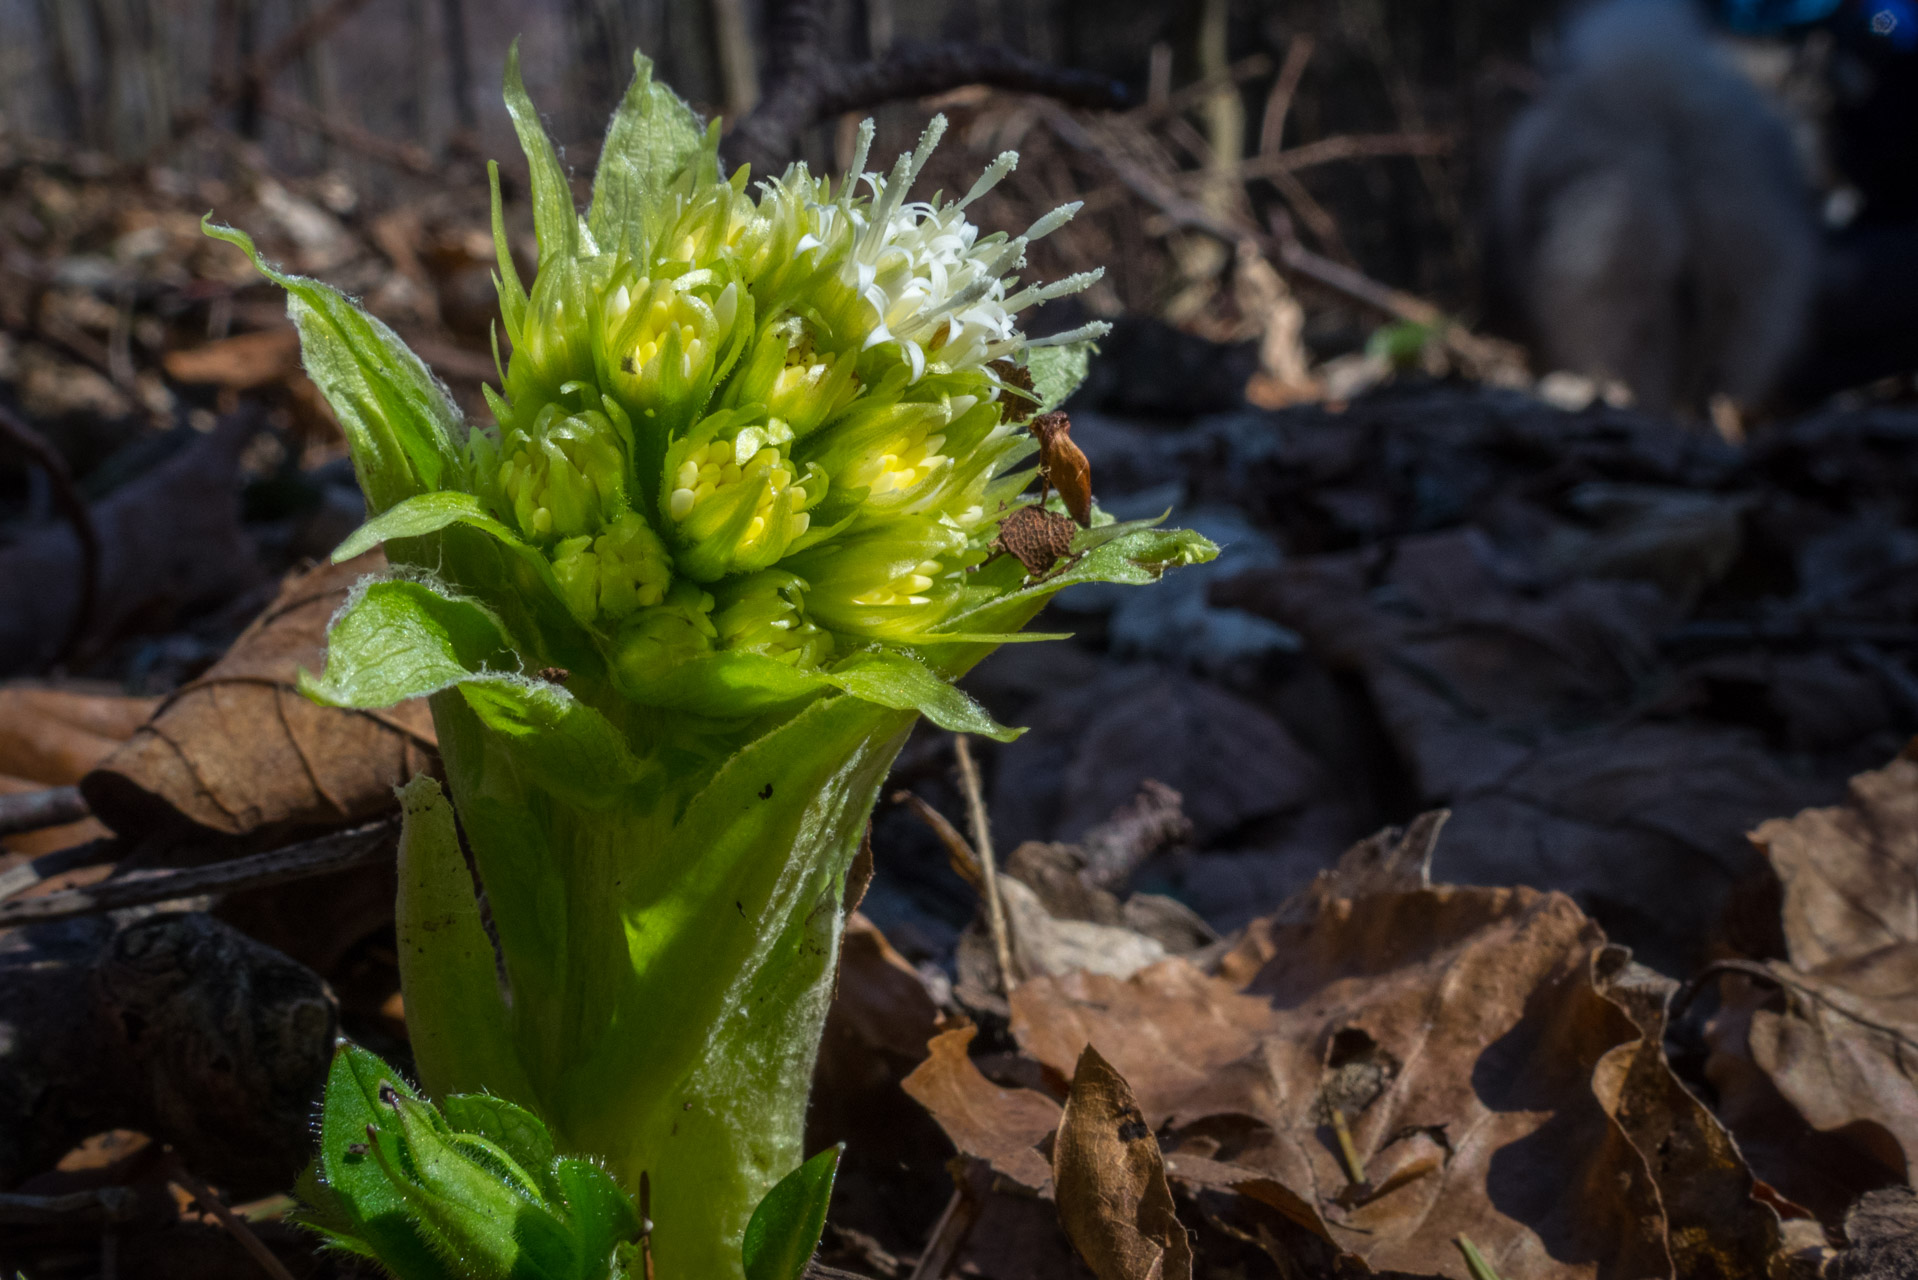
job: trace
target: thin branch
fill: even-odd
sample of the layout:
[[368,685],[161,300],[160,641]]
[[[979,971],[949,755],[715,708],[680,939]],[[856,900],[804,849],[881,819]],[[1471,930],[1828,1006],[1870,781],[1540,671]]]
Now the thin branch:
[[1284,127],[1305,69],[1315,48],[1315,42],[1310,35],[1300,34],[1290,41],[1278,75],[1268,96],[1262,117],[1259,148],[1260,157],[1275,155],[1282,151]]
[[1408,156],[1427,157],[1447,154],[1452,148],[1452,139],[1443,134],[1399,132],[1361,135],[1342,135],[1259,156],[1245,162],[1241,171],[1246,178],[1268,177],[1281,172],[1295,173],[1302,169],[1340,161]]
[[1166,95],[1162,100],[1149,102],[1126,112],[1127,119],[1142,124],[1149,124],[1168,116],[1180,114],[1200,105],[1217,91],[1263,75],[1272,68],[1270,58],[1262,53],[1255,53],[1233,63],[1220,74],[1195,80]]
[[738,122],[728,142],[729,157],[762,173],[778,173],[797,148],[798,137],[811,125],[844,113],[868,109],[893,100],[924,97],[967,85],[980,84],[1046,96],[1089,107],[1106,108],[1124,105],[1124,85],[1093,73],[1055,67],[1004,48],[956,44],[896,45],[879,58],[853,64],[836,63],[826,54],[823,41],[824,13],[819,0],[782,0],[770,14],[768,47],[773,55],[764,95],[757,107]]
[[150,162],[167,149],[211,122],[220,111],[250,96],[262,94],[270,81],[300,56],[310,45],[325,39],[342,23],[365,4],[367,0],[331,0],[293,28],[271,47],[248,62],[236,76],[216,79],[205,102],[175,116],[168,139],[160,144],[148,158]]
[[56,664],[72,655],[93,618],[98,590],[102,555],[100,537],[86,503],[79,494],[65,459],[40,433],[4,406],[0,406],[0,435],[30,455],[45,470],[52,487],[54,500],[72,525],[80,548],[81,579],[79,601],[55,657]]
[[1205,232],[1232,246],[1248,240],[1261,251],[1275,253],[1281,265],[1298,276],[1391,318],[1435,329],[1447,347],[1466,364],[1479,370],[1518,360],[1515,347],[1473,334],[1454,322],[1434,304],[1371,279],[1363,273],[1306,249],[1292,232],[1289,218],[1276,213],[1271,234],[1228,217],[1214,214],[1123,153],[1097,139],[1080,121],[1058,106],[1042,102],[1038,111],[1052,133],[1070,148],[1101,159],[1127,187],[1159,211],[1173,226]]
[[944,815],[910,790],[899,790],[890,797],[894,803],[905,803],[911,808],[915,816],[930,829],[946,849],[952,869],[976,891],[984,892],[984,875],[978,856],[971,845]]
[[934,1227],[926,1245],[908,1280],[942,1280],[948,1274],[960,1248],[981,1214],[981,1206],[962,1186],[955,1191]]
[[273,1280],[294,1280],[293,1276],[244,1221],[234,1214],[222,1198],[188,1169],[175,1153],[168,1151],[168,1177],[191,1195],[202,1209],[212,1214],[227,1231]]
[[0,903],[17,896],[49,878],[81,868],[114,861],[120,856],[124,848],[120,842],[111,838],[101,838],[48,853],[0,872]]
[[0,795],[0,836],[31,832],[75,822],[90,815],[88,805],[75,785]]
[[966,798],[973,849],[978,858],[987,906],[988,925],[1004,992],[1010,995],[1017,982],[1011,954],[1002,901],[999,894],[994,854],[989,825],[978,772],[966,734],[955,735],[955,748],[962,787]]
[[258,100],[262,113],[288,124],[314,133],[328,141],[416,174],[429,175],[437,172],[437,167],[426,151],[415,145],[390,141],[348,121],[341,120],[308,103],[262,90]]
[[53,921],[140,905],[257,888],[327,874],[388,856],[399,825],[394,817],[272,851],[192,868],[136,872],[88,886],[0,904],[0,928]]

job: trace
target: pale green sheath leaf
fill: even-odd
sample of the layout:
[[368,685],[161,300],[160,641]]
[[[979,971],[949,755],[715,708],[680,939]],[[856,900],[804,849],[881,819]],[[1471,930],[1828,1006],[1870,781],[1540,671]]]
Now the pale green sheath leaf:
[[[409,1038],[420,1073],[444,1090],[465,1092],[487,1087],[520,1099],[530,1096],[512,1042],[493,949],[480,918],[472,881],[460,848],[452,810],[436,781],[421,775],[399,791],[405,818],[399,853],[396,917],[402,989],[419,993],[406,1010]],[[502,1143],[528,1163],[523,1140]],[[552,1158],[549,1140],[544,1158]]]

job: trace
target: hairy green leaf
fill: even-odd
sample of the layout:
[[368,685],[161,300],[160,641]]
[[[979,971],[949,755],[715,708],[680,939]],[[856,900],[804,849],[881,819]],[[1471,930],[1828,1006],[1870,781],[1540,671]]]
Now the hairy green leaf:
[[842,1143],[815,1155],[778,1182],[757,1206],[746,1229],[742,1251],[746,1280],[799,1280],[821,1237],[838,1162],[844,1148]]
[[428,695],[479,675],[492,663],[512,662],[498,618],[478,602],[448,595],[425,583],[400,578],[370,582],[350,600],[329,629],[326,672],[317,679],[302,670],[298,686],[303,694],[326,705],[359,708],[384,708],[413,697]]
[[1088,372],[1090,356],[1098,349],[1092,340],[1036,349],[1029,351],[1027,368],[1032,379],[1034,393],[1038,400],[1038,412],[1048,412],[1058,408],[1084,381]]
[[579,222],[567,176],[554,147],[525,88],[520,68],[517,37],[509,47],[505,70],[504,95],[507,109],[529,166],[532,201],[541,266],[557,255],[573,256],[579,249]]
[[637,258],[645,248],[636,240],[644,228],[654,225],[676,179],[699,158],[705,134],[695,113],[669,88],[653,79],[653,62],[637,51],[634,55],[634,76],[610,124],[601,152],[588,215],[589,228],[602,251],[620,250]]
[[976,701],[906,653],[895,651],[862,651],[840,661],[822,675],[825,680],[849,694],[884,707],[919,712],[941,728],[1010,742],[1025,731],[1000,725]]
[[213,223],[210,216],[201,222],[205,234],[232,243],[246,253],[260,273],[289,292],[289,314],[299,329],[305,369],[331,405],[347,438],[369,509],[377,513],[414,494],[457,485],[465,479],[462,451],[466,433],[463,417],[443,385],[389,327],[360,309],[333,288],[313,279],[288,274],[265,262],[246,233]]

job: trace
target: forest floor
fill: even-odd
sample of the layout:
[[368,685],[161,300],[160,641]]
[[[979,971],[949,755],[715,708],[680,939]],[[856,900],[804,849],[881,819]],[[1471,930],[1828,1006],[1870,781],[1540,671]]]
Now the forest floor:
[[[1219,560],[1146,590],[1071,587],[1041,622],[1071,642],[1006,647],[967,679],[972,693],[1025,737],[980,751],[1013,972],[1001,974],[987,933],[952,736],[921,726],[897,763],[871,832],[876,873],[851,925],[817,1081],[809,1147],[848,1143],[821,1263],[872,1278],[1135,1276],[1257,1277],[1474,1276],[1475,1253],[1503,1280],[1913,1275],[1918,1099],[1918,481],[1918,408],[1867,400],[1753,428],[1748,442],[1599,405],[1568,413],[1520,391],[1413,375],[1346,399],[1262,410],[1245,402],[1246,355],[1143,320],[1124,324],[1070,414],[1103,507],[1120,519],[1171,513],[1224,548]],[[363,510],[336,426],[303,373],[280,297],[198,223],[208,205],[258,236],[268,256],[331,280],[393,324],[476,413],[488,378],[492,245],[471,189],[368,217],[339,192],[108,180],[23,153],[0,165],[0,410],[0,726],[0,1263],[33,1279],[230,1276],[359,1274],[285,1221],[333,1031],[407,1059],[392,923],[395,785],[436,764],[431,718],[418,706],[372,715],[319,708],[294,692],[297,671],[321,667],[325,623],[373,557],[326,565]],[[1158,1195],[1192,1241],[1184,1262],[1162,1215],[1137,1254],[1081,1258],[1075,1222]],[[1151,1158],[1122,1161],[1097,1126],[1132,1117]],[[1103,1091],[1072,1088],[1088,1043],[1110,1064]]]

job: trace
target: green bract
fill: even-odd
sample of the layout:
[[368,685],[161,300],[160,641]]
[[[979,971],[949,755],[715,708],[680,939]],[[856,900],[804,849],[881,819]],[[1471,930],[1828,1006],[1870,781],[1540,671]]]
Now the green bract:
[[[719,173],[717,138],[636,59],[637,75],[610,127],[585,218],[509,58],[505,94],[530,165],[540,265],[528,292],[509,252],[493,180],[500,301],[510,352],[488,424],[468,424],[424,366],[390,331],[326,286],[255,263],[289,291],[307,366],[345,428],[372,517],[336,555],[386,544],[391,575],[362,585],[333,624],[325,673],[303,685],[320,702],[367,709],[430,695],[453,803],[426,779],[407,790],[399,917],[406,1012],[422,1082],[434,1098],[484,1092],[536,1114],[563,1152],[595,1156],[632,1193],[648,1177],[660,1280],[740,1277],[746,1224],[766,1190],[800,1165],[801,1123],[842,925],[844,880],[887,768],[919,715],[953,731],[1014,737],[951,683],[1075,581],[1142,582],[1217,553],[1197,534],[1110,523],[1080,532],[1069,557],[1040,579],[990,550],[1001,519],[1032,500],[1026,381],[1048,409],[1076,384],[1097,325],[1034,343],[1016,328],[1018,310],[1090,283],[1091,275],[1021,289],[1013,278],[1029,243],[1071,217],[1069,205],[1017,237],[979,234],[963,211],[1013,165],[1008,153],[958,202],[906,201],[944,120],[884,176],[863,172],[869,124],[850,172],[835,185],[798,165],[759,185]],[[240,232],[208,229],[254,253]]]

